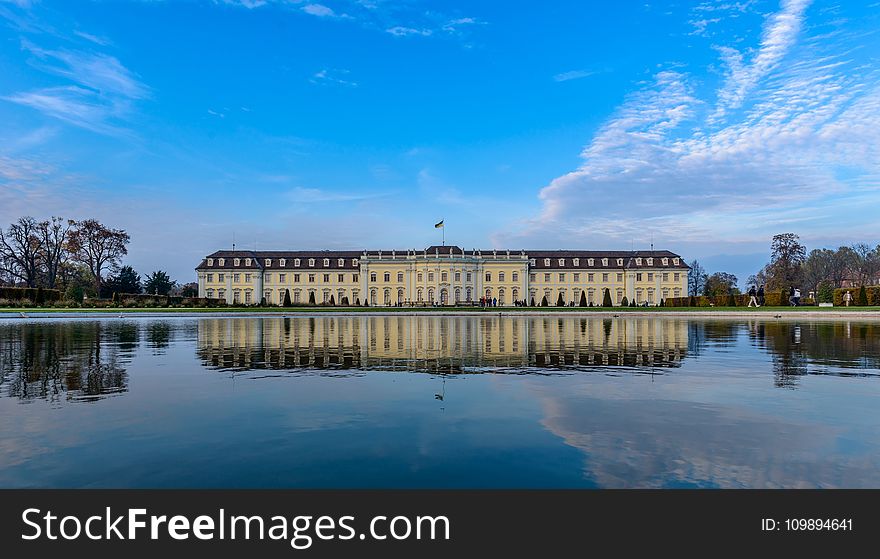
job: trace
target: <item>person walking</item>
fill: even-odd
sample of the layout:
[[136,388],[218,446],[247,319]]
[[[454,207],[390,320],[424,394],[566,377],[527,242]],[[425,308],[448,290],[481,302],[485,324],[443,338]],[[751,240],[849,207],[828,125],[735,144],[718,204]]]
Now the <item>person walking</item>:
[[758,288],[757,293],[757,303],[759,307],[764,305],[765,303],[765,295],[764,288],[763,284]]
[[751,286],[748,292],[749,300],[748,307],[752,307],[753,305],[757,308],[759,305],[757,301],[757,292],[755,286]]
[[851,303],[853,299],[853,295],[850,291],[846,291],[844,294],[843,299],[846,307],[850,306]]
[[795,290],[794,286],[791,286],[789,290],[789,300],[790,306],[795,306],[795,298],[794,300],[795,294]]
[[795,288],[794,293],[794,302],[795,306],[800,306],[800,302],[801,294],[799,288]]

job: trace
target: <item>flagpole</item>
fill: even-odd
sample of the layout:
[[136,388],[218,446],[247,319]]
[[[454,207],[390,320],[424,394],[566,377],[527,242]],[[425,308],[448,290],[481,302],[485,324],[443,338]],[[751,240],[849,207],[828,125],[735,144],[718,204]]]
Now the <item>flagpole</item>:
[[446,247],[445,246],[445,219],[444,217],[441,221],[443,224],[441,228],[442,230],[442,246]]

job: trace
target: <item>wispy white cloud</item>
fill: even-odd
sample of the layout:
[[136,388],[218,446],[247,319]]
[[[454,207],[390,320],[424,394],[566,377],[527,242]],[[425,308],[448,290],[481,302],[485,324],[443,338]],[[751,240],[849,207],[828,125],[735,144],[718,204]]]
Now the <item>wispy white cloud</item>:
[[561,82],[584,78],[594,75],[598,72],[595,71],[587,70],[580,69],[582,70],[574,70],[561,73],[557,74],[553,76],[554,81]]
[[310,15],[321,17],[336,17],[337,15],[335,11],[327,6],[320,4],[308,4],[302,7],[302,11]]
[[432,29],[423,28],[419,29],[410,27],[400,26],[395,26],[386,29],[386,32],[392,35],[401,37],[417,35],[420,36],[429,36],[433,34]]
[[295,187],[287,193],[287,198],[293,202],[302,204],[361,201],[384,197],[390,195],[387,193],[370,193],[348,192],[339,192],[326,190],[315,188],[299,187]]
[[73,33],[77,36],[100,46],[109,46],[112,42],[107,38],[76,30]]
[[349,79],[345,79],[349,76],[350,71],[346,69],[322,69],[314,74],[310,79],[310,82],[316,84],[332,84],[350,87],[358,87],[358,82]]
[[535,245],[629,246],[631,238],[647,247],[652,232],[656,241],[677,247],[707,245],[712,253],[738,246],[766,245],[769,236],[797,223],[805,238],[851,237],[872,227],[868,214],[850,211],[850,200],[867,197],[880,204],[880,71],[872,61],[854,61],[852,48],[860,39],[824,33],[824,38],[801,37],[808,2],[786,0],[778,12],[766,17],[757,50],[748,57],[721,45],[716,50],[731,68],[716,95],[696,93],[706,91],[702,81],[681,68],[661,71],[628,98],[602,126],[581,153],[582,166],[557,178],[539,192],[543,210],[514,234],[498,233],[496,243],[511,244],[517,239]]
[[150,89],[140,81],[138,77],[126,68],[114,57],[101,53],[62,49],[56,50],[43,49],[26,40],[21,43],[23,49],[33,55],[29,62],[35,67],[47,73],[70,80],[73,84],[19,92],[4,96],[4,100],[32,108],[52,117],[76,126],[102,134],[118,135],[125,134],[121,121],[130,114],[132,102],[148,98],[151,94]]

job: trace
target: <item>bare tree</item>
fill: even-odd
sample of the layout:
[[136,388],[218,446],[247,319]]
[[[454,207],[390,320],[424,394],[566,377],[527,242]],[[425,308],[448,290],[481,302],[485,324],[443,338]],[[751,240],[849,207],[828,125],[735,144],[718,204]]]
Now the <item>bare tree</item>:
[[2,257],[0,261],[4,267],[4,272],[16,279],[25,283],[27,287],[37,287],[41,265],[40,240],[38,234],[38,224],[33,217],[26,216],[20,218],[5,231],[0,228],[0,253]]
[[804,286],[809,289],[818,292],[818,287],[821,281],[829,280],[832,276],[832,268],[835,255],[835,251],[827,249],[813,249],[809,254],[802,266],[802,274],[804,281]]
[[830,269],[830,278],[833,282],[835,287],[839,288],[843,286],[843,281],[851,277],[852,270],[855,265],[856,256],[853,250],[849,247],[842,246],[835,251],[831,260]]
[[100,293],[104,272],[116,269],[122,256],[127,254],[126,246],[130,241],[130,237],[124,230],[120,230],[108,228],[96,220],[90,219],[74,223],[74,228],[70,233],[69,247],[73,259],[87,267],[93,279],[96,291]]
[[806,248],[799,242],[799,236],[793,233],[774,235],[771,248],[771,262],[767,269],[767,285],[769,289],[775,290],[799,285],[802,279],[801,274],[801,266],[806,258]]
[[869,285],[871,280],[877,273],[880,268],[880,256],[877,251],[865,243],[858,243],[851,246],[854,257],[853,270],[856,274],[854,279],[858,279],[859,285]]
[[55,289],[60,267],[68,254],[68,241],[69,233],[74,222],[54,216],[50,219],[37,223],[37,231],[40,243],[40,249],[42,256],[43,273],[46,287]]
[[694,260],[690,265],[690,269],[688,273],[688,291],[689,295],[694,296],[701,294],[703,291],[706,283],[707,277],[705,270],[697,260]]

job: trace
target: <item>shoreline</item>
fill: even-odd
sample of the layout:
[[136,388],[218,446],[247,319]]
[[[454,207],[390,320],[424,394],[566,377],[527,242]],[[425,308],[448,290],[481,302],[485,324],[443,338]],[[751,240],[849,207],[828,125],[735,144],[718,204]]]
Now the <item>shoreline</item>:
[[619,318],[626,316],[638,317],[735,318],[789,319],[794,318],[827,318],[832,319],[851,318],[880,320],[880,307],[830,308],[802,307],[795,309],[784,307],[749,310],[734,308],[702,308],[692,310],[688,308],[657,308],[652,309],[627,307],[607,309],[603,308],[584,309],[580,308],[565,308],[548,310],[544,308],[502,308],[498,309],[438,308],[318,308],[298,307],[254,310],[243,308],[176,309],[159,308],[85,309],[0,309],[0,319],[77,318],[109,318],[132,317],[168,318],[175,317],[240,317],[244,318],[267,317],[311,317],[327,315],[344,317],[369,316],[477,316],[588,317]]

